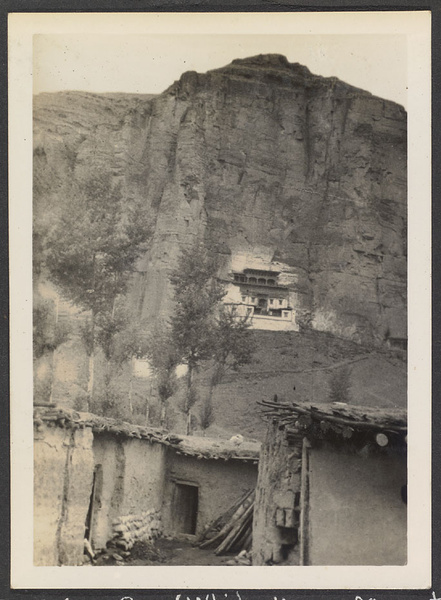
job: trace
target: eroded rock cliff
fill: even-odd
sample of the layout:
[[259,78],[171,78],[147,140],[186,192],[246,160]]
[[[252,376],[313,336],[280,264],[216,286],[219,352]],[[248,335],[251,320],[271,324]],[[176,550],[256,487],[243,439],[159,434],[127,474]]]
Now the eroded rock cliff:
[[121,182],[128,204],[134,198],[143,200],[150,208],[155,227],[150,250],[139,263],[130,297],[141,319],[154,320],[172,311],[172,292],[168,278],[182,247],[202,238],[220,255],[222,276],[226,276],[234,265],[276,267],[289,288],[301,330],[315,329],[379,350],[391,341],[406,339],[406,113],[402,107],[332,78],[320,77],[278,55],[260,55],[202,74],[187,72],[159,96],[144,96],[71,92],[38,95],[35,99],[34,158],[36,214],[53,209],[69,178],[81,179],[103,165]]
[[152,249],[140,264],[134,293],[143,317],[155,318],[170,311],[170,288],[166,274],[174,265],[181,246],[203,237],[221,254],[225,274],[240,256],[243,266],[256,260],[277,266],[290,274],[289,284],[296,297],[297,316],[301,324],[364,343],[406,337],[406,113],[401,107],[332,78],[321,78],[277,55],[266,55],[235,61],[226,67],[203,74],[188,71],[159,97],[73,93],[39,95],[35,101],[35,181],[54,195],[55,183],[71,176],[79,178],[101,165],[110,168],[114,176],[123,181],[128,203],[134,195],[149,204],[156,222]]

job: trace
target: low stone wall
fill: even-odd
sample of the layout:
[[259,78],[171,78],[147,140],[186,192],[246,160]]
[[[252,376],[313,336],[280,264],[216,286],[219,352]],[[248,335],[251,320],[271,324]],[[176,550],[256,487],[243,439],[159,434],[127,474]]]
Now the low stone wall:
[[268,427],[266,440],[262,447],[260,458],[253,523],[253,565],[264,565],[281,564],[298,565],[300,560],[299,547],[300,505],[301,474],[302,468],[302,438],[288,441],[284,432],[277,424],[273,424]]
[[115,519],[112,524],[113,537],[110,544],[127,551],[131,549],[136,542],[147,542],[158,538],[162,533],[162,524],[160,511],[152,509],[136,515],[132,515],[122,516]]

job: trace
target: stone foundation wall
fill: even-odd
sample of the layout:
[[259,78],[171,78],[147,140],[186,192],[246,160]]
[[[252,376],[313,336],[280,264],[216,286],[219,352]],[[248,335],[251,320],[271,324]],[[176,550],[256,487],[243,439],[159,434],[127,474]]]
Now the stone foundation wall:
[[279,429],[278,425],[273,424],[268,427],[266,439],[261,451],[253,523],[253,565],[287,564],[298,565],[300,560],[299,551],[300,499],[302,459],[302,439],[287,441],[284,430]]
[[112,526],[113,536],[110,544],[127,551],[131,549],[136,542],[147,542],[155,539],[161,535],[162,531],[162,524],[160,511],[152,509],[135,515],[127,515],[119,517],[113,521]]

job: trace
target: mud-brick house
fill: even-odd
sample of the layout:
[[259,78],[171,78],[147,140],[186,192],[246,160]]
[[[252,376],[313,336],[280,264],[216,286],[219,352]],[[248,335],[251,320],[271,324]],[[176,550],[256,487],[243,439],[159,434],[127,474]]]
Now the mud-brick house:
[[260,443],[235,441],[182,436],[70,410],[47,406],[34,409],[34,565],[82,565],[85,537],[96,551],[112,539],[122,549],[130,549],[136,541],[146,541],[162,535],[197,534],[210,522],[224,512],[241,496],[256,485]]
[[308,405],[273,402],[263,402],[263,409],[269,421],[268,433],[261,452],[253,522],[253,565],[401,565],[406,563],[407,541],[407,419],[405,409],[369,408],[338,403]]

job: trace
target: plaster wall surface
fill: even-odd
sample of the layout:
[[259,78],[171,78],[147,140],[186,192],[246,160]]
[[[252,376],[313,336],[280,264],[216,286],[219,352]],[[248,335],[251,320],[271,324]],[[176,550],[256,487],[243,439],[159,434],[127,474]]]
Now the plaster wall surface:
[[157,443],[151,444],[144,440],[128,439],[124,445],[126,460],[126,466],[124,486],[124,499],[122,507],[123,514],[133,514],[147,510],[153,509],[157,510],[161,508],[164,490],[165,462],[166,447]]
[[268,316],[253,316],[251,326],[254,329],[274,331],[298,331],[299,328],[295,320],[295,314],[290,311],[289,314],[289,318],[280,318]]
[[75,431],[57,427],[52,428],[44,427],[36,432],[34,447],[34,561],[35,566],[78,565],[82,562],[85,525],[93,473],[92,432],[88,429],[80,429]]
[[152,509],[159,510],[162,502],[165,458],[165,448],[159,444],[150,444],[145,441],[130,439],[119,440],[113,436],[106,434],[95,434],[94,446],[95,465],[102,464],[103,484],[97,509],[94,516],[92,539],[94,548],[103,547],[112,536],[112,521],[122,515],[134,515]]
[[125,465],[123,443],[121,440],[117,441],[113,436],[106,434],[94,434],[93,448],[95,465],[101,465],[102,469],[102,489],[97,491],[97,506],[93,516],[92,529],[92,544],[95,549],[101,547],[105,546],[106,541],[110,538],[112,529],[112,520],[118,516],[122,502]]
[[183,455],[177,455],[173,452],[169,451],[167,463],[168,467],[163,509],[163,518],[165,533],[175,534],[176,519],[176,508],[174,504],[176,482],[198,486],[198,512],[196,528],[196,534],[202,531],[206,525],[226,511],[238,498],[244,495],[246,491],[254,488],[257,480],[257,465],[252,462],[244,462],[233,460],[227,461],[222,460],[200,459]]
[[393,453],[373,454],[363,457],[357,454],[322,448],[310,450],[310,463],[309,565],[402,565],[406,563],[407,534],[407,509],[401,498],[401,487],[407,482],[405,457]]

